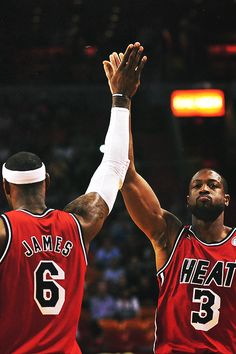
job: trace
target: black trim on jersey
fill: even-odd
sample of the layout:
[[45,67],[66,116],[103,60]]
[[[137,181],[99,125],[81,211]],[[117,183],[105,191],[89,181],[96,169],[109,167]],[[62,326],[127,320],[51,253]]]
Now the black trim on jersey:
[[2,263],[6,256],[9,250],[12,240],[12,230],[11,225],[9,220],[5,214],[1,214],[0,216],[3,221],[5,228],[7,236],[7,243],[4,251],[1,257],[0,258],[0,264]]
[[69,213],[75,221],[77,227],[81,245],[84,255],[86,265],[88,265],[88,257],[85,245],[85,243],[83,235],[82,227],[78,219],[73,213]]
[[[184,227],[183,225],[180,229],[179,233],[178,233],[173,247],[169,257],[168,258],[164,265],[157,271],[156,275],[157,277],[160,276],[161,278],[161,273],[166,269],[170,262],[173,256],[179,242],[183,233],[186,229],[185,225]],[[164,278],[163,280],[161,279],[163,281],[161,281],[163,284]]]
[[232,228],[228,233],[223,240],[216,242],[207,243],[198,238],[194,231],[192,229],[192,225],[190,225],[190,227],[188,229],[193,236],[201,243],[206,246],[210,246],[208,247],[215,246],[219,246],[223,244],[229,240],[235,232],[236,230],[236,228]]
[[44,217],[46,215],[50,212],[56,210],[51,208],[47,208],[41,213],[34,213],[26,209],[19,209],[15,210],[18,211],[23,212],[32,216],[38,218]]

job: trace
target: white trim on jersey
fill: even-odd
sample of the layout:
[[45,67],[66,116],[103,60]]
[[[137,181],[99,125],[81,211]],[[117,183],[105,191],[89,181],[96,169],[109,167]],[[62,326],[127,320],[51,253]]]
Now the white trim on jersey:
[[6,247],[3,253],[3,254],[0,259],[0,263],[2,262],[6,255],[10,246],[11,241],[12,237],[12,233],[11,228],[9,221],[6,216],[7,215],[2,214],[1,216],[4,220],[7,227],[7,230],[6,230],[8,233],[8,239]]
[[219,246],[223,244],[228,241],[235,232],[236,230],[236,228],[232,228],[232,229],[229,233],[229,235],[225,237],[222,241],[217,242],[207,243],[198,238],[194,231],[192,229],[192,224],[189,228],[189,230],[194,237],[201,243],[206,246],[212,247],[213,246]]
[[162,286],[165,278],[164,273],[164,272],[160,273],[159,275],[161,279],[161,286]]
[[163,284],[164,280],[164,275],[165,274],[161,275],[167,267],[169,264],[173,256],[178,244],[181,237],[185,229],[187,228],[183,227],[180,232],[179,235],[178,235],[173,248],[171,253],[167,261],[166,262],[156,274],[157,278],[159,275],[161,278],[161,285]]
[[86,248],[83,240],[81,227],[79,222],[75,216],[71,213],[68,213],[72,216],[76,223],[78,228],[80,240],[82,248],[84,255],[86,265],[88,265],[88,261],[87,256]]
[[153,351],[154,354],[155,354],[156,345],[157,339],[157,319],[158,313],[156,308],[155,312],[154,327],[155,325],[154,336]]
[[37,218],[41,218],[48,214],[50,212],[56,209],[47,209],[44,213],[40,214],[35,214],[27,210],[23,209],[17,209],[16,211],[24,212],[25,213]]

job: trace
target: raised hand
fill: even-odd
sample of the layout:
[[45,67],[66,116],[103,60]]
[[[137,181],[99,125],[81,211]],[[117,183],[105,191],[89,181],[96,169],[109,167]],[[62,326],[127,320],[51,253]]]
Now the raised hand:
[[134,44],[129,44],[124,54],[120,53],[119,55],[115,52],[109,56],[110,61],[103,61],[104,68],[108,81],[110,89],[112,94],[119,93],[131,97],[135,94],[140,84],[140,78],[141,72],[147,60],[147,56],[143,56],[143,52],[144,48],[140,45],[139,41]]

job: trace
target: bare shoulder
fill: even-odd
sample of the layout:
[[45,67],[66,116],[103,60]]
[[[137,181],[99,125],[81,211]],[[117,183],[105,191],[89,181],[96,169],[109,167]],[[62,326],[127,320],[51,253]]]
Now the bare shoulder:
[[0,217],[0,257],[1,257],[5,250],[7,241],[7,235],[4,223],[2,219]]
[[109,210],[107,205],[101,196],[97,193],[92,192],[84,195],[82,195],[71,202],[64,208],[64,211],[72,213],[77,217],[82,227],[85,240],[87,244],[93,239],[100,230],[104,222],[108,215]]

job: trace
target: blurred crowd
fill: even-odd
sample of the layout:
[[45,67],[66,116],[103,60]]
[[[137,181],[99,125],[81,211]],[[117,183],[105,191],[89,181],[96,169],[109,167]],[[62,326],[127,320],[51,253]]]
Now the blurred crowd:
[[[8,83],[73,83],[94,83],[103,82],[103,75],[100,69],[100,63],[114,51],[123,51],[129,42],[140,41],[144,46],[149,59],[149,64],[146,69],[146,75],[151,79],[183,82],[187,80],[193,82],[207,80],[232,80],[235,76],[235,51],[212,50],[212,46],[217,45],[235,44],[235,1],[219,2],[213,2],[209,0],[168,0],[163,3],[153,0],[128,2],[123,0],[103,0],[97,3],[88,0],[50,1],[30,2],[23,0],[20,6],[11,1],[7,2],[1,12],[2,16],[0,36],[0,46],[2,54],[0,60],[0,72],[1,82]],[[57,10],[55,17],[55,6]]]

